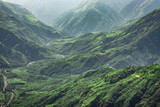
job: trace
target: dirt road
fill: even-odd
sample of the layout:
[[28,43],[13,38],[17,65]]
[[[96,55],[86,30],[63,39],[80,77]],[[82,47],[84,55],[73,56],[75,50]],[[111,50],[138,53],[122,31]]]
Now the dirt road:
[[3,91],[2,89],[3,93],[7,87],[8,83],[7,81],[7,77],[6,76],[2,74],[4,82]]
[[[7,78],[7,76],[6,76],[3,74],[2,73],[4,84],[2,92],[5,92],[8,85]],[[2,107],[6,107],[10,104],[13,99],[15,95],[13,91],[12,91],[9,99],[7,103],[0,106]]]

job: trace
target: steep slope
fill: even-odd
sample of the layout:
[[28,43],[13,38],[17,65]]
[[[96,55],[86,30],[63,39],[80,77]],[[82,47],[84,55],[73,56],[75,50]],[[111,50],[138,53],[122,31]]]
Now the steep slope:
[[18,35],[25,39],[33,41],[40,44],[46,43],[56,38],[60,38],[63,37],[63,34],[48,26],[47,26],[41,22],[30,13],[29,11],[22,7],[18,5],[8,3],[0,1],[0,26],[5,27],[7,29],[9,29],[16,33]]
[[110,68],[106,68],[97,70],[94,70],[86,72],[79,77],[59,88],[58,91],[53,91],[53,94],[42,102],[36,104],[43,105],[62,106],[66,107],[71,106],[98,107],[114,107],[116,106],[121,107],[125,106],[129,107],[140,106],[156,106],[160,105],[159,101],[160,93],[159,85],[160,85],[159,79],[160,77],[160,66],[158,65],[152,65],[150,66],[136,68],[138,67],[130,67],[119,70],[114,70]]
[[[57,71],[61,72],[62,73],[68,72],[73,73],[78,73],[78,74],[90,69],[95,69],[102,66],[111,66],[119,69],[128,66],[133,66],[131,65],[140,66],[148,65],[154,63],[158,63],[160,59],[160,50],[159,45],[160,47],[160,42],[158,42],[160,39],[160,9],[158,9],[147,15],[131,26],[123,31],[110,34],[101,33],[93,34],[92,33],[80,36],[75,42],[72,42],[64,44],[60,50],[61,53],[68,55],[68,54],[75,55],[77,56],[71,57],[67,59],[61,64],[57,63],[59,62],[54,62],[49,64],[45,67],[43,69],[41,72],[45,72],[45,70],[48,72],[53,73]],[[59,66],[59,70],[55,70],[55,66]],[[77,55],[78,54],[82,54],[81,55]]]
[[0,28],[0,67],[5,68],[9,67],[22,66],[28,63],[28,62],[42,59],[47,58],[53,58],[54,52],[52,51],[41,47],[32,42],[30,42],[21,38],[12,32],[1,27]]
[[114,26],[121,24],[123,21],[123,20],[116,11],[113,10],[103,3],[104,2],[98,1],[85,1],[87,2],[83,3],[76,8],[69,11],[65,13],[58,18],[57,19],[53,25],[56,28],[65,32],[69,33],[73,35],[78,34],[82,34],[90,32],[94,32],[107,30],[113,27]]
[[160,0],[134,0],[132,1],[127,5],[120,11],[121,15],[127,19],[128,20],[138,18],[143,16],[147,14],[156,9],[160,8]]
[[[118,70],[110,67],[106,67],[94,70],[90,70],[76,77],[65,80],[59,80],[61,79],[54,80],[55,77],[49,79],[47,77],[38,75],[32,75],[25,71],[19,72],[23,69],[16,69],[8,73],[9,80],[9,84],[12,85],[17,84],[14,89],[18,91],[15,99],[14,99],[10,106],[17,107],[38,106],[65,107],[125,107],[123,106],[130,107],[140,106],[145,107],[147,106],[152,107],[158,107],[160,104],[159,96],[160,98],[160,80],[159,82],[160,74],[160,65],[150,65],[143,67],[129,67]],[[13,81],[13,76],[19,81]],[[19,87],[18,83],[24,84]],[[29,85],[31,87],[25,87]],[[23,77],[25,73],[25,78]],[[56,85],[57,82],[58,88]]]

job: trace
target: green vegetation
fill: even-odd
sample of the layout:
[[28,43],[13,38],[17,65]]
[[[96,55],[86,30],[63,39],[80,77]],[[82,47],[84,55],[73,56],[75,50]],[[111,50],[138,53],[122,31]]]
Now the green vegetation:
[[63,74],[50,77],[43,75],[38,75],[32,74],[28,72],[23,68],[18,68],[8,72],[7,73],[9,84],[15,86],[14,91],[16,95],[13,101],[10,106],[14,107],[29,106],[43,106],[41,105],[50,106],[62,106],[66,107],[71,106],[87,106],[92,107],[93,105],[101,107],[106,106],[114,106],[118,105],[123,106],[158,106],[159,102],[159,95],[160,97],[159,88],[160,84],[159,80],[160,76],[160,65],[151,65],[143,67],[129,67],[118,70],[110,67],[107,67],[94,70],[90,70],[78,76],[77,75],[73,76],[68,76],[68,78],[63,78]]
[[[83,34],[76,37],[67,37],[63,38],[63,33],[43,24],[24,8],[20,6],[0,1],[0,71],[0,106],[4,104],[5,106],[11,100],[9,107],[27,107],[34,106],[39,107],[43,106],[50,107],[118,107],[116,106],[125,107],[135,107],[133,106],[141,107],[158,107],[160,104],[160,64],[160,47],[159,49],[160,43],[160,9],[156,10],[142,18],[132,25],[129,24],[135,21],[124,24],[126,25],[119,27],[112,27],[121,23],[122,19],[116,12],[97,0],[92,2],[87,2],[74,10],[72,10],[60,18],[58,24],[64,31],[74,34]],[[107,30],[106,32],[96,32],[84,34],[85,32]],[[109,33],[109,29],[117,29]],[[129,26],[125,30],[125,26]]]
[[[62,76],[56,75],[53,76],[53,77],[42,75],[37,75],[27,72],[26,68],[15,68],[17,69],[9,70],[4,74],[9,78],[7,79],[9,86],[8,84],[7,90],[10,91],[14,91],[15,95],[16,95],[13,101],[13,103],[16,102],[16,105],[9,105],[13,107],[16,106],[26,107],[27,106],[34,105],[39,101],[45,96],[50,96],[51,94],[50,92],[63,84],[64,84],[66,79],[69,78],[73,78],[72,76],[60,75]],[[19,101],[19,105],[18,103]]]

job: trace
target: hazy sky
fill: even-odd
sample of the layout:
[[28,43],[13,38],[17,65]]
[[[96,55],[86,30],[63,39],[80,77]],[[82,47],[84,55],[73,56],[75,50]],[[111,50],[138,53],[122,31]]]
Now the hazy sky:
[[56,5],[57,3],[66,4],[62,6],[64,6],[69,4],[73,4],[76,5],[82,1],[85,1],[83,0],[2,0],[5,1],[15,3],[23,5],[24,4],[28,3],[32,4],[30,3],[37,4],[41,3],[39,4],[47,2],[52,2],[53,4],[53,1]]
[[27,1],[28,0],[2,0],[5,1],[14,3],[21,4],[21,5]]

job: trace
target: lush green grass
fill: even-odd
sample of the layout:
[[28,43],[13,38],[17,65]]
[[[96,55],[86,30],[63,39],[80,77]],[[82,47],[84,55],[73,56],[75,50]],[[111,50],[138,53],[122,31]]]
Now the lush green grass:
[[[17,69],[9,70],[7,71],[5,75],[9,78],[7,79],[9,86],[8,84],[7,90],[10,91],[14,91],[15,95],[13,102],[12,100],[13,104],[15,104],[16,104],[15,107],[29,106],[34,105],[39,101],[41,101],[42,98],[46,96],[51,96],[51,92],[63,84],[65,84],[66,80],[66,79],[70,78],[74,78],[77,76],[65,75],[53,75],[53,77],[42,75],[38,75],[27,72],[26,68],[15,68]],[[17,101],[18,102],[24,102],[22,103],[21,103],[17,105]],[[10,105],[13,107],[14,107],[14,105]]]

